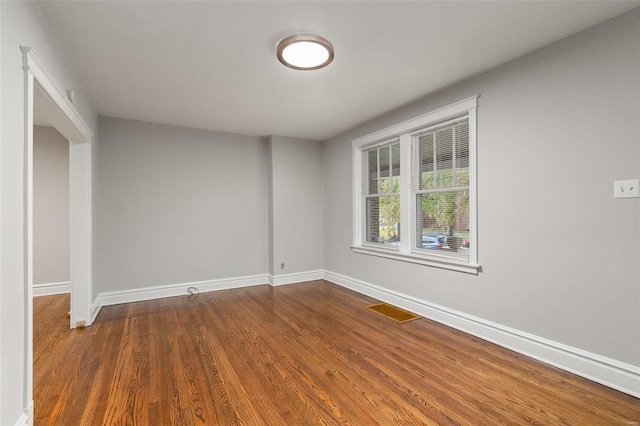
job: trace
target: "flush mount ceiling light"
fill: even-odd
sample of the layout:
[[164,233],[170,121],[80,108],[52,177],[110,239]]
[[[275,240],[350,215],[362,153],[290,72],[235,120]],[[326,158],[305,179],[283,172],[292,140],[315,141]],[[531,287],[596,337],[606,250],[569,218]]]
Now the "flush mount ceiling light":
[[288,36],[279,42],[277,46],[277,57],[282,64],[293,69],[300,70],[314,70],[322,68],[331,63],[334,57],[334,52],[332,44],[324,38],[317,35],[301,34]]

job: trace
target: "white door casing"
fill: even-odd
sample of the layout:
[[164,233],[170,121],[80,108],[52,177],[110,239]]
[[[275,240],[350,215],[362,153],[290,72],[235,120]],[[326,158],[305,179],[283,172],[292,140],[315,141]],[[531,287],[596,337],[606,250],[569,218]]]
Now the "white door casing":
[[91,183],[91,145],[94,135],[89,127],[67,99],[65,93],[32,48],[21,46],[24,72],[24,197],[24,232],[25,250],[24,257],[25,343],[24,404],[25,414],[31,423],[33,419],[33,213],[33,125],[35,94],[38,93],[38,107],[46,111],[51,125],[69,140],[70,212],[71,312],[70,328],[91,324],[91,264],[92,260]]

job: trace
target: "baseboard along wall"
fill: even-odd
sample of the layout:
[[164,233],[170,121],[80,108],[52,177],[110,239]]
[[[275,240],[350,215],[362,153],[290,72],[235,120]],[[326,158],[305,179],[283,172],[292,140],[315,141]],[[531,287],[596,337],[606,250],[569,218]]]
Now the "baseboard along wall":
[[267,284],[269,281],[269,274],[258,275],[221,279],[174,284],[102,293],[97,296],[92,305],[92,315],[91,322],[93,323],[101,308],[105,306],[171,297],[189,295],[188,289],[194,287],[201,293]]
[[372,284],[325,270],[324,279],[333,283],[380,300],[488,341],[553,366],[636,397],[640,398],[640,367],[635,366],[569,346],[528,333],[441,306]]
[[63,282],[59,282],[36,284],[33,285],[33,297],[54,295],[63,294],[67,294],[71,293],[71,281],[65,281]]
[[25,426],[29,425],[29,418],[26,414],[22,413],[21,414],[18,419],[15,423],[15,426]]
[[92,306],[92,323],[103,306],[186,295],[189,287],[196,287],[200,293],[268,284],[275,286],[312,281],[322,279],[393,305],[527,356],[636,397],[640,398],[640,367],[595,354],[519,330],[515,329],[404,294],[397,292],[360,280],[326,270],[317,270],[280,275],[260,275],[176,284],[104,293],[99,294]]
[[16,426],[27,426],[32,424],[34,416],[34,402],[32,399],[29,404],[23,411],[18,418],[18,420],[13,424]]
[[323,279],[324,274],[324,270],[316,270],[314,271],[309,271],[296,273],[292,273],[279,275],[269,275],[269,284],[273,286],[277,286],[311,281]]

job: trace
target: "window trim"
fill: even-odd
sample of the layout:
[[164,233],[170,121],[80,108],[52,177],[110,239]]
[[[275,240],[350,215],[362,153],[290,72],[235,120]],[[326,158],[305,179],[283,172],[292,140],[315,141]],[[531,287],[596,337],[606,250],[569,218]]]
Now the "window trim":
[[[475,95],[449,105],[393,125],[351,141],[352,146],[353,176],[353,244],[351,248],[353,252],[475,274],[481,270],[481,266],[478,262],[477,199],[477,102],[479,95]],[[436,253],[431,254],[411,247],[414,217],[415,202],[412,198],[413,154],[412,135],[465,115],[469,118],[469,237],[471,244],[468,261],[443,256]],[[400,247],[389,248],[363,241],[366,223],[364,216],[363,191],[365,180],[363,164],[365,151],[388,143],[395,139],[400,139],[400,177],[405,176],[400,190],[401,222],[408,225],[400,227]]]

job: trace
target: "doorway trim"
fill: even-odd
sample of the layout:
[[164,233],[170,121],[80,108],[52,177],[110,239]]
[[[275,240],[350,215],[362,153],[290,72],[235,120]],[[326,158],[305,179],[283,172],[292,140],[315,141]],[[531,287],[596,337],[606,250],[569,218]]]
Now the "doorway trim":
[[92,182],[91,145],[94,135],[90,128],[69,101],[64,91],[36,53],[31,47],[21,46],[24,75],[24,249],[25,280],[24,285],[25,299],[25,347],[24,406],[28,419],[33,419],[33,135],[35,95],[38,94],[38,108],[46,111],[50,124],[69,141],[70,215],[70,232],[71,328],[90,325],[92,320],[91,310],[92,216]]

